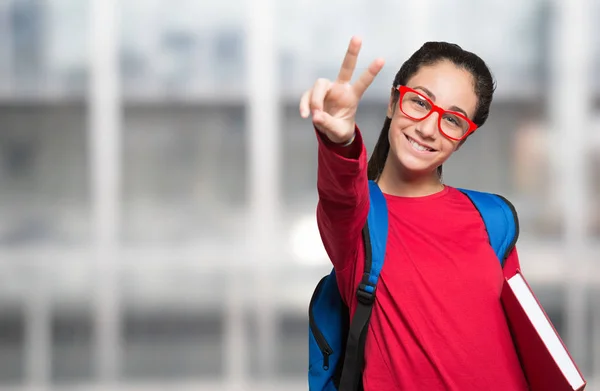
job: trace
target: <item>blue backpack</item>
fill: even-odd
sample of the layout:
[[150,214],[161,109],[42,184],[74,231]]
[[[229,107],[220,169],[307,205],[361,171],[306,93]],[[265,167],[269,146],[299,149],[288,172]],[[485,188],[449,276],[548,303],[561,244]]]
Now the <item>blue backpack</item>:
[[[342,300],[337,284],[335,271],[322,278],[315,289],[309,305],[309,371],[308,378],[310,391],[353,391],[362,389],[362,374],[364,362],[364,347],[379,275],[384,263],[388,228],[388,216],[386,202],[384,196],[376,183],[369,180],[370,206],[367,221],[362,232],[365,248],[365,261],[364,274],[356,293],[358,305],[351,323],[349,317],[349,309]],[[502,266],[515,245],[519,234],[518,218],[515,210],[511,203],[499,195],[463,189],[458,189],[469,198],[481,215],[487,231],[491,245]]]

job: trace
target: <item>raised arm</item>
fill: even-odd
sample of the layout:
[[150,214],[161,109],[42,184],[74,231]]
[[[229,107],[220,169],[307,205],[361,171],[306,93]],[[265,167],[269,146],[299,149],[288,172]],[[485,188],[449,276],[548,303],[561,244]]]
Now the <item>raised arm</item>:
[[369,202],[367,175],[367,157],[362,137],[355,123],[355,116],[360,99],[381,69],[384,63],[382,59],[374,60],[366,71],[352,84],[351,83],[361,45],[360,39],[352,38],[336,80],[318,79],[312,88],[305,92],[300,101],[300,114],[305,119],[311,114],[319,145],[318,179],[317,184],[319,199],[317,210],[317,221],[324,245],[335,268],[341,270],[354,264],[361,232],[367,217]]

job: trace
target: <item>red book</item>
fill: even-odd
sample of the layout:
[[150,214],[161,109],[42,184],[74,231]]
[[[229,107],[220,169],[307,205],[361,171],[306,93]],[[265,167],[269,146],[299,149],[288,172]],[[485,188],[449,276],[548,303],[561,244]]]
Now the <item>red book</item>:
[[513,277],[505,279],[501,297],[502,302],[521,363],[531,391],[582,391],[586,387],[586,382],[547,315],[520,271],[518,271]]

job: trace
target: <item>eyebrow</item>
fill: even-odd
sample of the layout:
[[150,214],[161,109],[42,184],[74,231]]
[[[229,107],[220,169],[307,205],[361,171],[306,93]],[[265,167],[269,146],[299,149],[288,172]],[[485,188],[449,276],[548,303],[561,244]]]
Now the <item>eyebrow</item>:
[[[412,89],[418,90],[416,89],[418,89],[422,90],[431,100],[435,102],[436,98],[434,94],[428,89],[422,86],[417,86]],[[466,112],[466,111],[457,106],[451,106],[448,110],[462,113],[465,117],[469,118],[469,117]]]

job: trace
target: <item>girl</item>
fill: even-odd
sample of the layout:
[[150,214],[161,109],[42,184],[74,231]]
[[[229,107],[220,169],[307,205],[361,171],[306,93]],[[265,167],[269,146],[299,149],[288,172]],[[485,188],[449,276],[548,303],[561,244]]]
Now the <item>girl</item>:
[[528,389],[499,298],[505,273],[510,276],[520,267],[516,250],[507,259],[503,271],[490,245],[483,221],[470,200],[459,190],[441,183],[442,165],[487,118],[495,87],[491,72],[480,58],[456,45],[442,42],[427,42],[404,63],[395,78],[391,92],[385,122],[369,163],[360,130],[355,123],[356,110],[361,97],[383,66],[383,60],[376,59],[355,83],[350,84],[361,44],[356,36],[351,41],[336,81],[320,79],[302,96],[299,113],[306,119],[310,114],[318,137],[319,151],[317,220],[325,248],[335,268],[342,297],[353,313],[357,305],[355,292],[363,274],[364,252],[361,234],[369,209],[368,179],[375,180],[385,196],[389,212],[389,226],[385,265],[381,273],[365,348],[365,364],[362,381],[365,390],[457,390],[517,391]]

